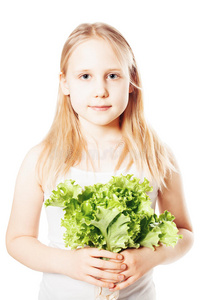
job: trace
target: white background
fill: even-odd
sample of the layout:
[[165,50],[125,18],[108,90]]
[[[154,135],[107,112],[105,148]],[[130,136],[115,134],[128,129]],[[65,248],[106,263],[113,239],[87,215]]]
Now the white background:
[[[8,1],[1,1],[0,8],[0,28],[1,32],[0,61],[0,113],[1,147],[0,164],[1,168],[0,251],[1,281],[0,298],[7,299],[36,300],[42,274],[31,270],[17,262],[7,254],[5,246],[5,234],[11,208],[16,176],[21,163],[28,150],[42,139],[49,129],[54,115],[57,96],[60,54],[64,43],[68,36],[75,27],[84,22],[105,22],[117,28],[128,41],[132,48],[141,74],[144,94],[145,116],[161,137],[172,149],[177,159],[182,175],[185,194],[189,211],[193,224],[196,239],[193,248],[186,256],[175,263],[157,267],[155,271],[155,282],[157,289],[158,300],[192,299],[192,295],[196,295],[195,300],[200,297],[197,277],[199,269],[199,218],[200,203],[199,190],[199,173],[200,161],[199,130],[200,126],[199,107],[200,97],[199,86],[200,54],[199,33],[200,27],[198,1],[153,1],[115,1],[43,1]],[[46,243],[46,219],[42,211],[40,238],[42,242]]]

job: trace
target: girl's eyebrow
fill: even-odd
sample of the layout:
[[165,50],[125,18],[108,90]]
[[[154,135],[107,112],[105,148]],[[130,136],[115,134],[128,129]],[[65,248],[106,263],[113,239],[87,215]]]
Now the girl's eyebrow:
[[[108,68],[110,69],[106,69],[105,72],[105,73],[109,72],[113,71],[112,72],[116,71],[117,72],[122,72],[122,69],[116,68]],[[79,69],[81,70],[76,70],[75,73],[82,73],[85,72],[83,73],[92,72],[92,69]]]

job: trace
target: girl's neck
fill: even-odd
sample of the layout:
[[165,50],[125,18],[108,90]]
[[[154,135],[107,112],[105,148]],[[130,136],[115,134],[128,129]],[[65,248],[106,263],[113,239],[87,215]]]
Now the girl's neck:
[[[113,171],[116,166],[121,153],[122,153],[124,147],[124,143],[122,133],[119,124],[116,122],[112,122],[112,124],[105,125],[101,125],[87,122],[87,120],[81,119],[80,126],[80,131],[83,138],[87,145],[87,150],[89,155],[92,160],[92,163],[94,167],[96,172]],[[87,163],[87,154],[84,150],[80,163],[76,167],[80,169],[86,170],[93,171],[92,166],[89,161],[89,170]],[[125,160],[123,163],[126,164]]]
[[116,123],[114,124],[105,125],[87,124],[87,121],[83,120],[83,122],[81,119],[80,125],[81,133],[83,136],[88,145],[95,147],[95,146],[102,149],[103,149],[105,145],[107,148],[109,144],[119,143],[122,139],[122,133],[119,124]]

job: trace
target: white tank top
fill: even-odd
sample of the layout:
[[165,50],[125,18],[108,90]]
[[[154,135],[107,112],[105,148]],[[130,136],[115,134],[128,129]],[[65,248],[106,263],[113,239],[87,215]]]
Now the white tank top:
[[[119,291],[119,295],[115,297],[115,294],[108,296],[103,296],[104,290],[88,283],[82,281],[76,280],[64,275],[48,273],[44,273],[40,287],[39,296],[38,300],[90,300],[101,299],[138,300],[152,300],[156,299],[155,294],[155,289],[152,276],[153,270],[151,270],[132,285]],[[107,183],[113,176],[131,174],[139,178],[143,181],[145,176],[147,178],[144,173],[139,173],[134,164],[132,167],[127,171],[124,169],[118,170],[116,173],[112,172],[94,172],[86,171],[72,167],[71,166],[70,171],[66,177],[58,179],[56,184],[63,181],[68,178],[76,181],[76,183],[83,187],[87,185],[92,185],[96,183]],[[45,208],[48,225],[48,232],[49,246],[62,249],[71,250],[65,247],[63,239],[63,233],[65,232],[65,228],[61,226],[61,218],[64,218],[64,213],[62,208],[58,207],[49,206]],[[152,203],[152,208],[155,209],[156,200],[158,191],[157,185],[151,182],[150,185],[153,186],[153,191],[148,193]],[[49,198],[51,191],[44,191],[44,201]],[[95,295],[99,295],[98,299]]]

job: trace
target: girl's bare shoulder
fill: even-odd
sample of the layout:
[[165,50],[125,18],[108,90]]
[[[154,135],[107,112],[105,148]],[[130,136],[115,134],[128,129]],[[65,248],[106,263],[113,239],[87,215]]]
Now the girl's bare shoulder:
[[42,143],[40,143],[36,145],[29,149],[25,156],[23,161],[22,164],[22,165],[25,164],[29,164],[34,165],[34,164],[36,165],[41,153],[42,152],[44,147]]
[[37,170],[36,168],[38,160],[43,149],[43,145],[41,143],[32,147],[26,154],[24,158],[20,167],[18,175],[18,179],[22,178],[23,176],[23,180],[30,178],[35,179],[37,182]]

